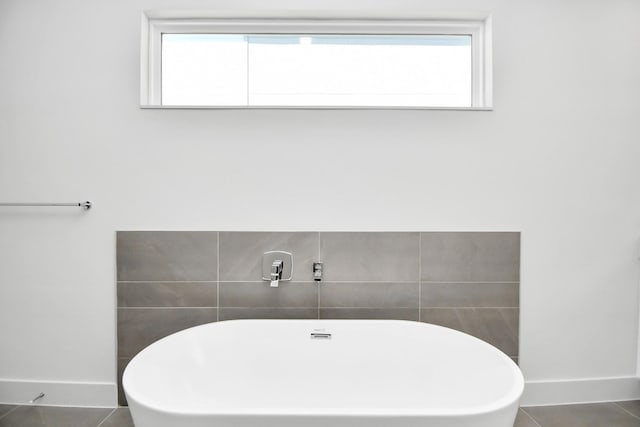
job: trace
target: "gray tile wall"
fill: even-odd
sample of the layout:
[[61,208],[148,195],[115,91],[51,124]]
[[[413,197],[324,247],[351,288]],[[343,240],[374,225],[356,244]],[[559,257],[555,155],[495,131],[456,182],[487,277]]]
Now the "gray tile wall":
[[[250,318],[359,319],[402,319],[434,323],[463,331],[490,342],[517,360],[518,338],[520,234],[512,232],[291,232],[125,231],[117,233],[118,349],[118,379],[131,358],[144,347],[158,339],[185,328],[219,320]],[[293,281],[281,283],[278,289],[261,280],[262,253],[271,250],[284,250],[294,253]],[[315,260],[324,262],[324,279],[319,285],[313,281],[312,264]],[[120,391],[120,404],[126,403]]]

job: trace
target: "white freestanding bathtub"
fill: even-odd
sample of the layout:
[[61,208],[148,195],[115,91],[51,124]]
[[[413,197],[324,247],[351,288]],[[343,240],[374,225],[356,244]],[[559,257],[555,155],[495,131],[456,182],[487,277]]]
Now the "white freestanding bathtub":
[[512,427],[524,385],[522,374],[514,362],[493,346],[461,332],[429,324],[407,321],[365,320],[236,320],[207,324],[182,331],[155,342],[134,357],[124,372],[123,383],[135,427]]

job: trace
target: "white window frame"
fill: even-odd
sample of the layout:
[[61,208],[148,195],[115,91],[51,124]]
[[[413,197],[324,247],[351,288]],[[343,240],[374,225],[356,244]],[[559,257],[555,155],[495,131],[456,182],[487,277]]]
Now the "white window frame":
[[[222,19],[154,18],[143,13],[143,20],[141,54],[141,107],[145,108],[263,109],[413,109],[460,110],[492,110],[492,57],[490,16],[482,19],[429,20],[381,19],[369,20],[323,19],[278,19],[274,18],[242,19],[226,18]],[[191,34],[205,33],[224,34],[353,34],[437,35],[470,35],[472,39],[472,100],[471,107],[431,107],[357,106],[353,107],[337,106],[171,106],[161,105],[161,61],[162,35],[166,33]]]

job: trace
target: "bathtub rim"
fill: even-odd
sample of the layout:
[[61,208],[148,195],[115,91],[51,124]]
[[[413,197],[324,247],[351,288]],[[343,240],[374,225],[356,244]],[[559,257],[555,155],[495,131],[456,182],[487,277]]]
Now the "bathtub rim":
[[[517,364],[506,354],[491,344],[474,336],[458,330],[434,324],[411,320],[387,319],[232,319],[208,323],[184,329],[169,335],[158,340],[146,347],[133,357],[125,369],[122,376],[122,386],[130,407],[132,400],[138,405],[150,410],[170,415],[193,416],[246,417],[260,416],[269,417],[295,417],[300,416],[329,417],[352,417],[356,418],[369,417],[383,418],[444,417],[478,416],[506,410],[513,405],[518,404],[524,392],[525,382],[522,372]],[[125,384],[131,364],[137,357],[145,353],[156,344],[170,339],[175,335],[216,325],[234,323],[277,323],[279,322],[311,323],[315,322],[332,323],[399,323],[446,329],[448,333],[452,333],[464,335],[466,339],[476,340],[486,347],[498,357],[505,361],[514,376],[513,385],[503,397],[489,404],[439,411],[432,409],[428,411],[409,408],[390,410],[380,410],[380,408],[369,408],[365,411],[355,412],[361,408],[352,409],[342,408],[323,408],[321,412],[316,408],[293,408],[289,407],[249,410],[218,410],[211,408],[204,410],[182,410],[178,408],[172,408],[168,410],[157,405],[145,403],[140,399],[132,399]]]

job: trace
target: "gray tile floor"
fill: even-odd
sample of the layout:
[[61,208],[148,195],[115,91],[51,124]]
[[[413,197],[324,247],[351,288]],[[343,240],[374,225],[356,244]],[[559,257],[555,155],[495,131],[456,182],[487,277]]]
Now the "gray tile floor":
[[128,408],[105,409],[34,406],[22,406],[0,405],[0,427],[134,427]]
[[[640,427],[640,401],[554,406],[523,408],[519,411],[514,427]],[[105,409],[0,405],[0,427],[134,427],[128,408]]]
[[602,403],[575,405],[549,406],[521,408],[516,419],[515,427],[640,427],[640,401],[631,401],[629,402]]

